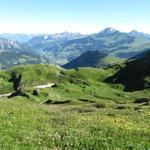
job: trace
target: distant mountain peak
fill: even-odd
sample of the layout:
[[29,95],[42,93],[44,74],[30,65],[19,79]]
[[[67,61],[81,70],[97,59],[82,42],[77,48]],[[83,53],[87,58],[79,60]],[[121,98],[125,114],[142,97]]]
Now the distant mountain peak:
[[119,31],[111,27],[107,27],[109,28],[106,28],[100,32],[110,32],[111,33]]
[[129,33],[140,33],[136,30],[133,30]]
[[102,36],[110,35],[116,33],[120,32],[119,31],[111,27],[107,27],[109,28],[106,28],[98,33],[100,34],[98,35],[104,35]]
[[144,37],[146,35],[142,32],[138,32],[137,30],[132,30],[132,31],[128,33],[132,36],[138,37],[141,36],[139,37]]
[[0,49],[8,49],[13,48],[20,49],[22,45],[22,44],[16,41],[3,38],[0,38]]

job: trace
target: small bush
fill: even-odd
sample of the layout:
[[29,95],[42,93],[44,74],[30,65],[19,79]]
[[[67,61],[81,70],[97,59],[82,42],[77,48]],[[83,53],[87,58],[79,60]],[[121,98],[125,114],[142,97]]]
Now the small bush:
[[38,90],[34,90],[32,94],[32,95],[37,96],[39,95],[39,91]]
[[95,106],[94,107],[98,109],[105,108],[106,108],[106,105],[105,104],[97,103],[93,105]]

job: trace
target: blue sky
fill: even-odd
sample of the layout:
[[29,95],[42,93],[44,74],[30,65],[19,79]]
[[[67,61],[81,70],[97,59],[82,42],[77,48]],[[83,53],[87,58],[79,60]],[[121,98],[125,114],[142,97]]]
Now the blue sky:
[[4,32],[19,33],[53,33],[67,31],[75,32],[88,33],[97,32],[107,27],[113,27],[122,31],[129,31],[134,29],[145,32],[150,33],[150,0],[2,0],[0,3],[0,33]]

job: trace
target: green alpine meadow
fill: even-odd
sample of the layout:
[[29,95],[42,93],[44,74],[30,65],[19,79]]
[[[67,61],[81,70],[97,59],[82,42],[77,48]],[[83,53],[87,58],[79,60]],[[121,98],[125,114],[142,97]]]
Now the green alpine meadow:
[[0,150],[150,150],[150,29],[149,12],[150,1],[146,0],[139,1],[135,0],[127,0],[123,1],[117,0],[71,0],[57,0],[53,1],[47,0],[6,0],[0,2]]
[[[150,106],[150,91],[146,86],[143,90],[131,92],[124,90],[126,85],[120,84],[111,84],[104,81],[113,77],[124,64],[123,63],[120,67],[116,66],[105,68],[79,68],[67,70],[57,66],[47,65],[31,65],[16,67],[6,71],[1,71],[0,75],[1,79],[1,94],[6,93],[17,93],[8,98],[4,97],[0,97],[0,127],[1,133],[0,137],[1,149],[94,149],[142,149],[148,149],[150,145],[150,110],[149,112]],[[41,85],[46,85],[49,83],[54,83],[54,85],[49,88],[37,89],[36,86]],[[18,95],[16,90],[20,90]],[[21,75],[21,79],[19,79],[19,75]],[[150,83],[148,80],[146,84]]]

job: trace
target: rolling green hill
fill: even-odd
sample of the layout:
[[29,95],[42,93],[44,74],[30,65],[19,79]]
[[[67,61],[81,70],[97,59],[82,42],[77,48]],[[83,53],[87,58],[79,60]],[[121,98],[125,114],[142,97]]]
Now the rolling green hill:
[[[34,90],[34,86],[40,85],[44,85],[50,83],[55,83],[57,87],[40,91],[47,93],[54,93],[50,96],[51,95],[44,96],[45,101],[48,98],[56,100],[67,99],[72,97],[73,99],[77,97],[79,98],[88,97],[92,99],[110,99],[116,101],[127,99],[133,99],[134,96],[132,96],[128,93],[124,93],[123,90],[125,86],[126,89],[126,85],[121,84],[115,85],[117,84],[112,84],[110,85],[104,82],[107,79],[112,76],[116,76],[116,74],[120,74],[120,70],[121,69],[116,66],[111,67],[102,69],[103,68],[80,68],[76,69],[66,70],[57,66],[49,65],[25,65],[27,66],[22,66],[13,68],[6,71],[1,71],[0,74],[1,86],[0,84],[1,93],[9,93],[13,91],[13,83],[20,75],[22,79],[18,81],[21,82],[17,85],[21,85],[22,90],[25,92],[29,93],[30,96]],[[107,91],[109,91],[110,95],[108,94],[107,96]],[[141,75],[137,78],[140,79]],[[126,77],[129,79],[127,75],[126,73]],[[69,91],[70,92],[65,92],[65,91]],[[148,78],[144,78],[147,79],[148,82]],[[145,88],[141,89],[142,90]]]

